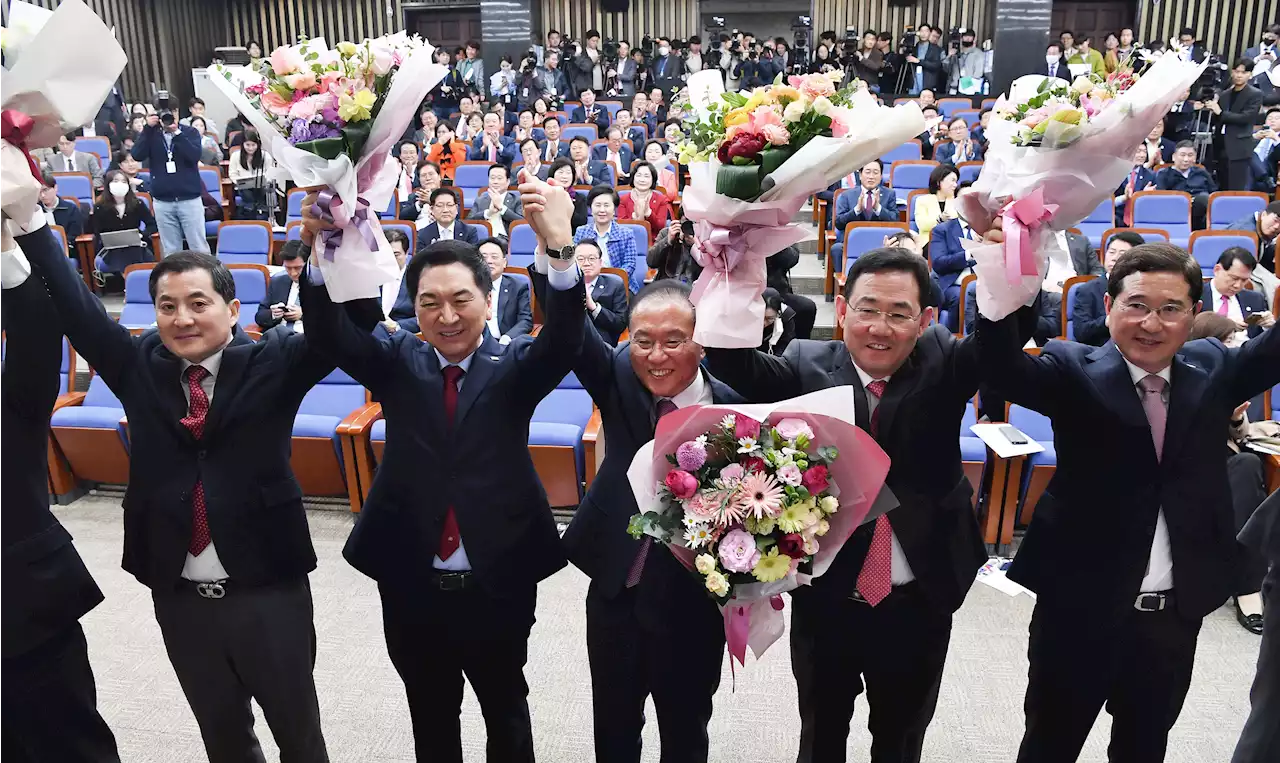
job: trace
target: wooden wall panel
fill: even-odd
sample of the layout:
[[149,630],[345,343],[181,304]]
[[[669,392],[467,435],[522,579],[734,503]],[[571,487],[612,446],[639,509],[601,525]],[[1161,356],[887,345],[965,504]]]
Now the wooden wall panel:
[[[813,23],[815,34],[832,29],[842,38],[846,27],[853,26],[861,34],[868,30],[887,31],[894,35],[895,43],[907,26],[917,27],[921,23],[940,26],[947,30],[962,26],[974,29],[978,34],[979,42],[994,35],[994,4],[989,0],[920,0],[911,7],[891,6],[887,0],[863,0],[857,3],[846,0],[813,0]],[[946,46],[946,32],[942,45]]]
[[645,35],[685,39],[694,34],[701,34],[697,0],[631,0],[629,12],[623,13],[610,13],[602,11],[599,0],[541,0],[541,34],[553,28],[575,39],[581,39],[589,29],[599,30],[603,38],[626,39],[636,48]]
[[[300,36],[323,37],[331,43],[343,40],[355,41],[401,30],[403,23],[402,0],[225,0],[226,23],[225,38],[232,44],[244,45],[251,40],[257,40],[267,53],[279,45],[296,42]],[[386,15],[390,6],[391,16]]]
[[1195,30],[1198,39],[1203,41],[1209,51],[1221,55],[1228,64],[1250,47],[1258,44],[1264,25],[1280,21],[1280,0],[1227,0],[1223,2],[1210,2],[1206,0],[1138,0],[1138,22],[1136,34],[1140,41],[1168,40],[1178,35],[1182,28],[1189,27]]

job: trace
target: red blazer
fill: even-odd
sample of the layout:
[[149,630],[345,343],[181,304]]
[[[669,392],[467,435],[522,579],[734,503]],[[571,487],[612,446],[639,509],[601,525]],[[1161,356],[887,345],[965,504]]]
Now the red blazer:
[[[672,212],[672,208],[669,199],[659,191],[655,190],[651,193],[649,204],[649,211],[643,218],[650,223],[650,227],[655,233],[667,225]],[[627,194],[620,202],[615,218],[621,223],[629,221],[633,219],[634,208],[633,195]]]

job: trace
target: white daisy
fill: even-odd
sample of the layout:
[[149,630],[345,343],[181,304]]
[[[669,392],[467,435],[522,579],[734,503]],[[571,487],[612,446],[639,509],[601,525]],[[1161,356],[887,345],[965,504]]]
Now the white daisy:
[[696,549],[708,544],[711,539],[710,529],[707,525],[700,523],[696,523],[688,527],[684,534],[684,538],[688,547],[692,549]]
[[738,440],[739,447],[737,452],[741,454],[750,454],[756,451],[758,447],[757,442],[754,438],[748,437],[743,437]]

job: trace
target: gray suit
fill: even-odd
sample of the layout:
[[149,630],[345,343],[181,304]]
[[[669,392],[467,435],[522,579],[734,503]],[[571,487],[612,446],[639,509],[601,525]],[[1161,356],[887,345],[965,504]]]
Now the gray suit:
[[1105,271],[1096,251],[1086,237],[1072,233],[1067,233],[1068,248],[1074,271],[1078,276],[1089,275],[1105,276]]
[[1275,721],[1280,715],[1280,607],[1273,598],[1280,583],[1280,492],[1275,492],[1257,508],[1238,536],[1240,543],[1260,553],[1272,565],[1263,583],[1263,589],[1269,596],[1271,605],[1265,609],[1263,632],[1255,679],[1250,695],[1252,708],[1230,763],[1261,763],[1280,759],[1280,725]]
[[54,151],[48,156],[46,163],[51,172],[87,172],[92,176],[94,188],[101,188],[103,181],[103,171],[98,155],[92,153],[77,151],[73,152],[72,160],[69,164],[66,156],[58,151]]
[[[523,218],[523,209],[519,194],[513,191],[505,192],[504,207],[502,218],[504,226],[509,227],[515,221]],[[485,214],[491,203],[491,196],[489,190],[479,193],[466,219],[486,219]]]

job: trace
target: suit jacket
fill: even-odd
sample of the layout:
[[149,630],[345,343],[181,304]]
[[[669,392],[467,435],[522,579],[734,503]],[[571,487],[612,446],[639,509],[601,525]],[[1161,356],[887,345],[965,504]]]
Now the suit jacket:
[[1188,100],[1173,105],[1165,118],[1165,139],[1174,141],[1191,140],[1193,132],[1191,123],[1196,113],[1192,101]]
[[633,124],[627,131],[626,138],[632,142],[633,147],[637,150],[641,150],[646,141],[648,140],[645,128],[639,125]]
[[1105,276],[1105,270],[1096,251],[1086,236],[1069,232],[1066,234],[1068,249],[1076,276],[1092,275]]
[[[1262,91],[1248,84],[1238,92],[1233,92],[1230,87],[1219,92],[1219,102],[1224,104],[1222,112],[1218,118],[1225,127],[1223,141],[1225,153],[1228,160],[1237,160],[1248,159],[1257,143],[1252,136],[1263,100]],[[1228,95],[1232,98],[1229,111],[1225,105]]]
[[1107,292],[1107,279],[1105,276],[1091,280],[1077,287],[1070,317],[1075,342],[1095,346],[1102,346],[1110,340],[1109,329],[1106,324],[1106,311],[1103,297]]
[[1193,196],[1212,194],[1217,191],[1217,184],[1205,169],[1198,167],[1192,166],[1185,177],[1171,166],[1160,170],[1156,175],[1156,185],[1159,190],[1168,190],[1183,191]]
[[604,137],[604,132],[610,124],[609,111],[597,103],[590,108],[592,113],[588,114],[585,107],[580,105],[574,108],[570,114],[570,121],[575,124],[593,124],[597,126],[601,137]]
[[887,186],[882,184],[879,189],[879,206],[873,210],[854,211],[865,189],[860,186],[856,189],[848,189],[839,195],[836,206],[835,221],[836,230],[843,238],[843,232],[848,223],[858,221],[899,222],[898,206],[896,193]]
[[[611,172],[609,166],[605,162],[596,160],[588,159],[587,170],[592,186],[603,185],[612,187],[614,185],[611,179]],[[575,164],[575,184],[579,184],[577,176],[577,168]]]
[[973,265],[973,260],[962,246],[963,232],[959,219],[952,219],[941,223],[934,227],[930,235],[929,255],[932,262],[932,270],[938,277],[940,287],[944,291],[956,283],[965,269]]
[[518,152],[517,146],[514,139],[504,135],[500,137],[499,144],[495,159],[490,160],[489,154],[483,145],[483,136],[477,136],[470,144],[468,150],[468,160],[475,161],[493,161],[510,168]]
[[[1133,192],[1139,192],[1147,189],[1148,184],[1156,184],[1156,174],[1150,169],[1143,166],[1138,166],[1131,170],[1131,175],[1127,176],[1116,189],[1114,196],[1127,195],[1123,205],[1127,205],[1131,196],[1129,189],[1130,182],[1130,176],[1134,178],[1133,187]],[[1117,221],[1122,221],[1124,206],[1117,204]]]
[[[635,160],[635,156],[630,147],[624,144],[620,148],[618,154],[621,160],[618,170],[621,173],[628,174],[632,165]],[[603,162],[607,160],[608,152],[608,146],[604,144],[592,146],[590,157],[591,159]]]
[[5,659],[25,653],[60,633],[104,599],[72,543],[72,537],[50,511],[47,460],[49,420],[59,388],[58,374],[62,355],[62,326],[53,302],[39,277],[29,277],[22,285],[5,290],[2,302],[4,326],[7,333],[6,366],[0,381],[0,435],[6,456],[0,464],[0,494],[4,507],[0,529],[3,540],[3,585],[0,639],[0,653]]
[[[478,245],[481,240],[477,228],[467,224],[460,218],[454,221],[454,238],[473,245]],[[415,250],[419,250],[440,240],[440,231],[438,223],[432,223],[417,232]]]
[[[443,377],[437,352],[406,330],[388,336],[371,332],[382,311],[377,300],[358,300],[339,306],[330,301],[326,290],[312,284],[307,276],[303,282],[303,305],[308,317],[307,336],[381,402],[387,423],[386,449],[361,513],[343,551],[353,567],[382,583],[410,586],[430,576],[447,509],[453,507],[465,550],[478,584],[501,599],[530,587],[565,566],[565,558],[548,502],[528,451],[528,423],[537,405],[569,372],[583,340],[586,322],[582,320],[583,285],[564,291],[550,290],[543,304],[547,319],[538,337],[520,336],[505,347],[487,335],[474,354],[458,395],[454,425],[448,425],[443,404]],[[435,487],[422,490],[424,467]]]
[[[1059,79],[1069,82],[1071,81],[1071,76],[1067,62],[1065,58],[1060,57],[1054,76]],[[1045,62],[1038,65],[1038,66],[1032,73],[1045,77],[1049,76],[1048,64]]]
[[271,277],[268,284],[267,297],[259,306],[255,313],[255,323],[263,332],[282,323],[283,319],[273,318],[271,314],[271,306],[280,303],[286,303],[293,283],[287,272],[281,272]]
[[[1090,619],[1108,622],[1130,615],[1146,571],[1158,513],[1162,508],[1168,525],[1179,614],[1197,619],[1217,608],[1233,592],[1235,533],[1223,446],[1232,409],[1280,381],[1280,332],[1271,331],[1237,349],[1228,349],[1216,340],[1189,341],[1174,358],[1162,459],[1157,459],[1149,424],[1125,360],[1111,341],[1098,349],[1069,342],[1050,341],[1037,357],[1023,352],[1011,320],[994,323],[979,318],[977,338],[983,365],[1011,401],[1040,412],[1052,419],[1058,465],[1007,575],[1038,594],[1038,604],[1080,612]],[[1097,532],[1105,526],[1109,540],[1104,557],[1095,553]]]
[[[504,195],[504,208],[502,218],[505,225],[509,227],[514,221],[523,219],[523,208],[519,193],[515,191],[507,191]],[[468,214],[466,219],[486,219],[485,214],[491,203],[491,196],[490,191],[486,190],[478,194],[472,207]]]
[[563,137],[557,141],[555,157],[548,159],[549,140],[544,140],[539,143],[540,155],[544,163],[549,164],[557,157],[569,155],[569,141],[564,140]]
[[[957,148],[955,144],[950,142],[944,142],[935,147],[934,154],[934,160],[942,164],[957,164],[954,160]],[[974,140],[971,140],[970,145],[969,158],[964,161],[983,161],[983,156],[982,146]]]
[[[1262,294],[1256,291],[1245,289],[1238,293],[1237,298],[1243,316],[1247,318],[1250,314],[1266,312],[1268,308],[1266,299]],[[1219,306],[1212,302],[1212,294],[1209,284],[1206,284],[1199,310],[1203,312],[1216,312]],[[1257,337],[1264,331],[1260,325],[1250,325],[1246,333],[1250,339]]]
[[498,326],[501,334],[513,338],[530,334],[534,327],[529,284],[523,279],[505,274],[500,277],[501,283],[500,289],[501,295],[498,306]]
[[1273,493],[1255,510],[1238,535],[1238,539],[1241,544],[1255,551],[1270,563],[1273,568],[1280,562],[1280,491]]
[[145,585],[163,591],[179,582],[192,534],[192,489],[198,479],[204,482],[208,522],[217,553],[230,578],[240,584],[255,585],[294,580],[308,574],[316,565],[300,489],[290,466],[291,433],[298,408],[307,391],[335,367],[310,348],[303,334],[254,343],[238,330],[224,351],[202,438],[198,442],[180,422],[189,409],[182,389],[182,362],[164,346],[155,330],[135,337],[107,315],[101,303],[68,268],[50,232],[41,230],[16,238],[58,306],[73,345],[121,401],[129,422],[131,451],[129,480],[124,500],[123,567]]
[[[940,611],[952,612],[962,604],[978,569],[987,559],[971,503],[972,489],[962,471],[957,433],[964,409],[977,390],[982,376],[973,339],[957,340],[944,327],[933,325],[923,334],[906,362],[890,379],[878,407],[878,442],[892,460],[886,483],[901,504],[888,515],[924,597]],[[857,425],[867,430],[870,418],[866,395],[848,349],[839,341],[794,340],[780,358],[752,350],[706,349],[708,369],[752,402],[772,402],[835,386],[851,385],[854,389]],[[825,574],[812,582],[813,595],[844,601],[852,594],[870,544],[873,522],[856,530]]]
[[53,151],[46,160],[51,171],[56,173],[73,171],[80,172],[87,172],[92,176],[93,184],[96,188],[101,188],[103,180],[103,169],[98,155],[93,153],[77,151],[73,152],[74,169],[69,166],[65,155],[58,151]]
[[672,54],[666,57],[655,57],[650,67],[655,83],[664,80],[679,79],[685,72],[683,60],[677,55]]
[[616,345],[621,334],[627,328],[629,319],[628,288],[618,277],[610,273],[602,273],[591,285],[591,298],[599,306],[599,312],[590,318],[597,333],[611,346]]
[[920,60],[919,66],[923,71],[922,82],[924,88],[937,91],[946,85],[946,76],[943,70],[943,52],[941,47],[927,42],[925,55],[919,56]]
[[84,233],[84,214],[79,204],[60,198],[53,211],[56,223],[63,228],[67,238],[68,249],[73,250],[76,238]]

